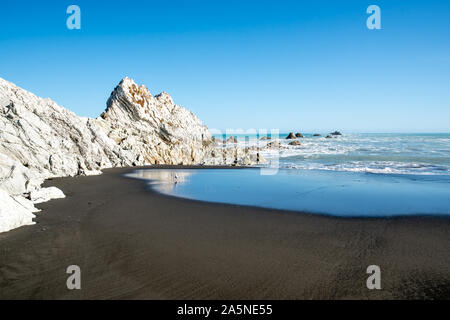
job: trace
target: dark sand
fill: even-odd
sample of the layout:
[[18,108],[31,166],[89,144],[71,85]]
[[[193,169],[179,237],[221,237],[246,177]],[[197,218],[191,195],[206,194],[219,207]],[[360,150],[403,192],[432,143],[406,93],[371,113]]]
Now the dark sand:
[[[37,215],[37,225],[24,227],[0,235],[0,299],[355,299],[450,298],[450,221],[448,217],[372,219],[347,219],[238,206],[205,203],[169,197],[147,190],[144,182],[120,176],[131,169],[110,169],[100,176],[57,179],[45,182],[47,186],[54,185],[62,189],[68,197],[39,205],[43,211]],[[80,265],[82,272],[82,290],[69,291],[66,287],[66,267],[73,264]],[[380,265],[382,272],[382,290],[369,291],[366,286],[366,267],[372,264]]]

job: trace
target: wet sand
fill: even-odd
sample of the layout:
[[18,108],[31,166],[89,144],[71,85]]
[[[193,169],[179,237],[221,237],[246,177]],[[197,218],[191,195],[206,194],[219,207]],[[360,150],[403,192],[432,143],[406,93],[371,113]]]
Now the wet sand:
[[[65,192],[67,198],[38,205],[43,211],[37,214],[36,225],[23,227],[0,235],[0,299],[450,299],[450,217],[412,217],[369,219],[336,218],[303,213],[201,202],[170,197],[149,190],[143,181],[122,177],[129,169],[107,169],[102,176],[54,179],[46,182],[46,186],[57,186]],[[68,290],[66,286],[66,267],[77,264],[81,269],[82,290]],[[366,267],[373,264],[381,266],[381,290],[368,290],[366,286]]]

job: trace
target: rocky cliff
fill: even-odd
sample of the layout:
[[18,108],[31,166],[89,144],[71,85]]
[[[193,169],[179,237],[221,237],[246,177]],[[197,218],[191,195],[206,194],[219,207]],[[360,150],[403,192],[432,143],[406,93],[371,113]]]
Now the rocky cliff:
[[33,204],[55,198],[64,197],[62,192],[55,188],[40,189],[43,180],[53,177],[99,174],[101,169],[120,166],[131,166],[155,164],[252,164],[256,162],[256,155],[251,150],[239,148],[235,145],[218,147],[214,143],[209,131],[193,113],[174,103],[170,95],[164,92],[153,97],[145,86],[138,86],[132,79],[124,78],[114,90],[108,100],[105,112],[97,119],[79,117],[49,99],[43,99],[0,78],[0,181],[0,233],[24,225],[33,223],[35,208]]
[[164,92],[153,97],[144,85],[138,87],[130,78],[124,78],[114,90],[107,102],[107,109],[95,123],[127,154],[128,164],[140,165],[149,164],[199,164],[206,163],[210,155],[212,139],[208,130],[194,114],[184,108],[174,104],[170,95]]

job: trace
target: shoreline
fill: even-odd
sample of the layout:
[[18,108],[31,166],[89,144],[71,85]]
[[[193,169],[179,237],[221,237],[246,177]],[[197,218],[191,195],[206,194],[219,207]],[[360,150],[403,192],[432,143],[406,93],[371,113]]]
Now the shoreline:
[[[213,205],[222,205],[234,207],[246,207],[258,210],[258,209],[271,210],[275,213],[283,212],[306,215],[319,216],[342,219],[375,219],[418,218],[437,218],[450,219],[449,213],[443,213],[438,211],[437,213],[410,213],[374,214],[370,215],[361,213],[360,215],[349,214],[329,213],[325,212],[282,208],[249,204],[244,204],[229,202],[200,199],[193,197],[184,197],[182,194],[176,195],[172,193],[161,191],[155,185],[148,183],[152,180],[156,182],[160,179],[133,177],[131,173],[135,171],[150,169],[171,170],[198,170],[196,169],[205,170],[212,169],[227,170],[231,169],[252,170],[256,170],[262,168],[255,166],[199,166],[173,166],[161,165],[159,166],[152,166],[140,167],[130,171],[128,178],[137,179],[143,181],[148,189],[161,195],[171,198],[183,199],[194,202],[207,203]],[[404,178],[412,175],[376,173],[367,172],[365,173],[357,172],[339,172],[317,169],[310,170],[300,169],[296,171],[315,172],[326,174],[331,174],[335,173],[342,174],[364,174],[388,177],[394,176]],[[279,168],[279,170],[291,170],[284,168]]]
[[[447,246],[450,241],[450,221],[449,217],[427,216],[376,218],[343,218],[299,212],[189,200],[159,193],[149,187],[145,181],[124,177],[123,174],[145,168],[208,168],[238,169],[246,167],[167,166],[140,167],[107,169],[101,176],[50,179],[43,186],[55,186],[61,189],[68,197],[36,205],[43,211],[37,214],[36,225],[23,227],[0,235],[0,299],[373,299],[450,298],[450,253]],[[382,272],[382,290],[369,291],[366,286],[366,267],[373,264],[380,265]],[[66,267],[73,264],[79,265],[82,272],[82,289],[71,291],[66,288]]]

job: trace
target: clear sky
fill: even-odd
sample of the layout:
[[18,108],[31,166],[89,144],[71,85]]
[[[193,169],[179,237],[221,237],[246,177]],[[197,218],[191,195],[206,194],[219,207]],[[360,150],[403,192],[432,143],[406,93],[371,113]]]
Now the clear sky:
[[[450,1],[395,1],[269,1],[219,0],[197,1],[99,1],[24,1],[1,1],[0,10],[0,76],[40,96],[49,97],[82,116],[96,117],[104,110],[107,98],[120,79],[126,76],[146,85],[153,94],[168,91],[177,103],[191,109],[209,128],[273,128],[305,132],[339,129],[345,131],[380,132],[450,132]],[[70,30],[66,28],[67,6],[75,4],[81,8],[81,30]],[[376,3],[381,9],[381,30],[370,30],[366,27],[367,7]]]

